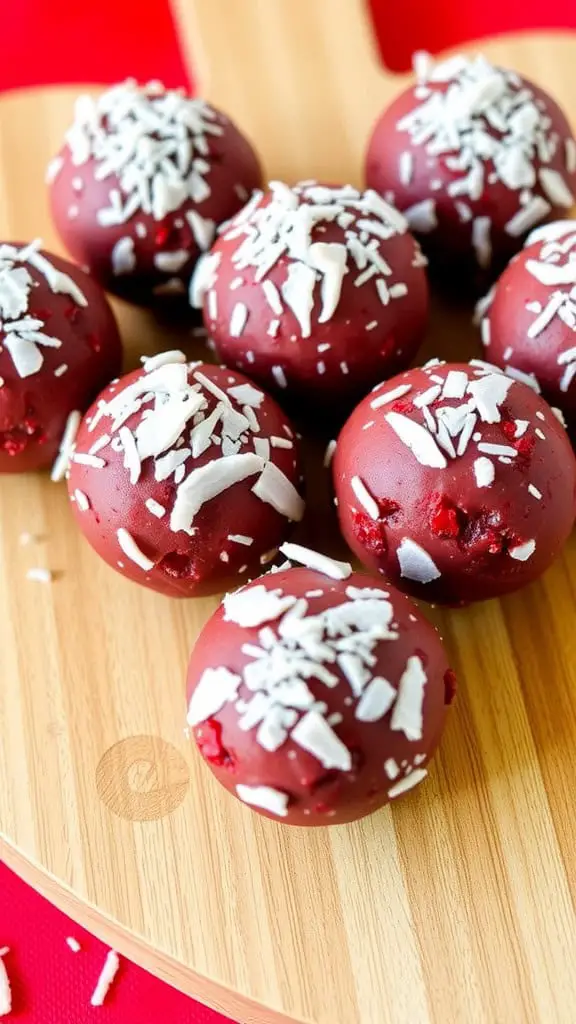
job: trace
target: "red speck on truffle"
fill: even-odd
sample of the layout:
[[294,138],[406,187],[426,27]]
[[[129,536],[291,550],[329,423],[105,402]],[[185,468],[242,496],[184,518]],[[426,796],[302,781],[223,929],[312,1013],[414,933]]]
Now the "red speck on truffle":
[[157,230],[154,238],[156,245],[161,248],[166,245],[170,238],[172,229],[168,226],[164,225]]
[[442,538],[457,538],[461,533],[460,511],[445,495],[437,498],[435,504],[433,504],[430,516],[430,528],[435,535]]
[[225,748],[222,742],[222,725],[214,719],[209,719],[195,730],[195,738],[200,751],[205,760],[214,765],[234,772],[235,760],[229,750]]
[[445,697],[445,702],[446,706],[451,705],[457,693],[457,679],[456,675],[452,669],[448,669],[444,675]]
[[371,553],[378,556],[383,555],[386,551],[386,540],[385,527],[383,523],[376,522],[364,512],[358,511],[353,512],[353,527],[355,535],[359,543]]

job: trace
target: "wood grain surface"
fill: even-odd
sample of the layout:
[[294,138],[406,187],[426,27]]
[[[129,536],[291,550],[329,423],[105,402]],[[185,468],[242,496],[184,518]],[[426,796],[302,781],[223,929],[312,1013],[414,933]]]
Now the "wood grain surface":
[[[428,782],[399,803],[358,824],[326,830],[293,830],[255,816],[217,787],[183,735],[185,665],[193,640],[217,600],[174,602],[135,587],[98,561],[74,527],[63,488],[38,475],[0,480],[0,811],[1,852],[17,871],[112,944],[176,985],[246,1024],[496,1024],[574,1024],[576,1001],[575,854],[576,648],[575,629],[576,544],[573,538],[565,554],[540,583],[502,602],[436,615],[461,681],[460,694]],[[175,3],[186,47],[207,96],[231,111],[261,148],[269,175],[360,181],[362,152],[370,124],[383,102],[403,84],[378,70],[362,0],[181,0]],[[48,248],[59,249],[48,219],[42,172],[69,122],[74,89],[13,94],[0,99],[0,235],[5,239],[43,237]],[[489,55],[535,77],[576,116],[576,37],[529,36],[484,46]],[[130,365],[140,353],[190,343],[186,331],[154,325],[148,315],[117,304]],[[436,308],[426,354],[470,355],[476,343],[465,312]],[[51,586],[26,581],[26,570],[45,565],[57,574]],[[317,518],[308,535],[319,541],[326,528]],[[24,548],[18,538],[24,530],[39,539]]]

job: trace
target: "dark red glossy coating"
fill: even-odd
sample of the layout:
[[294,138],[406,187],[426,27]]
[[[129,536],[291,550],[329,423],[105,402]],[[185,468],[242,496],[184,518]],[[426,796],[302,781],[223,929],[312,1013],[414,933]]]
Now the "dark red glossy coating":
[[[481,442],[509,447],[518,453],[502,464],[499,456],[483,454],[472,437],[463,456],[451,459],[443,469],[422,465],[384,417],[394,411],[422,425],[422,412],[414,407],[414,400],[446,377],[449,371],[464,371],[472,381],[475,367],[464,364],[446,364],[425,369],[414,369],[385,383],[357,406],[340,433],[332,464],[340,527],[349,546],[367,567],[381,574],[408,593],[428,601],[457,605],[499,596],[530,583],[548,568],[569,536],[576,513],[576,462],[565,430],[547,403],[527,385],[513,381],[500,410],[500,423],[477,422],[475,432],[481,433]],[[433,561],[439,577],[423,582],[402,575],[397,552],[406,539],[416,543]],[[378,520],[371,517],[359,501],[351,483],[358,476],[378,506]],[[477,486],[475,463],[482,456],[493,463],[494,481],[490,486]],[[389,404],[373,409],[370,402],[402,385],[412,387],[406,394]],[[509,554],[533,540],[536,548],[524,561]],[[428,407],[434,414],[440,406],[459,406],[461,401],[437,401]],[[517,429],[515,421],[528,424]]]
[[[180,296],[185,296],[192,271],[201,252],[186,216],[191,210],[218,225],[240,210],[254,189],[261,185],[262,173],[258,157],[250,142],[224,114],[217,112],[216,122],[224,129],[223,135],[209,135],[209,152],[206,157],[211,166],[206,178],[211,192],[201,203],[186,199],[179,208],[159,220],[139,209],[126,223],[103,227],[98,223],[97,212],[110,205],[110,191],[120,188],[118,178],[114,173],[99,181],[94,175],[98,165],[93,158],[79,167],[73,165],[69,146],[65,143],[59,154],[64,163],[49,187],[51,209],[55,225],[66,247],[78,263],[87,267],[92,275],[108,290],[136,303],[150,305]],[[115,244],[127,237],[133,241],[136,266],[132,273],[118,275],[113,272],[112,254]],[[177,271],[161,271],[154,264],[155,256],[182,250],[188,253],[188,258]],[[164,295],[161,288],[171,282]]]
[[[550,317],[548,323],[532,337],[528,334],[540,315],[528,305],[539,304],[542,311],[547,309],[551,300],[562,291],[565,297],[565,307],[576,309],[576,305],[570,297],[573,285],[547,285],[537,279],[526,266],[534,261],[541,262],[549,244],[545,241],[537,241],[522,250],[508,266],[498,280],[490,307],[481,326],[485,347],[486,358],[501,367],[512,366],[525,373],[534,375],[544,395],[551,405],[560,407],[572,427],[576,419],[576,379],[567,373],[568,366],[576,359],[576,329],[560,317],[558,312]],[[565,254],[559,265],[566,266],[569,254]],[[562,358],[568,352],[572,358]]]
[[[415,95],[416,85],[402,92],[381,115],[373,129],[366,154],[365,175],[367,184],[404,211],[423,200],[432,200],[436,203],[437,228],[425,234],[412,227],[430,260],[431,271],[449,287],[459,287],[463,281],[473,291],[483,290],[499,274],[513,255],[521,248],[524,238],[536,223],[565,213],[567,207],[555,206],[516,237],[506,231],[505,226],[518,211],[520,190],[510,188],[501,180],[487,180],[493,168],[491,161],[486,161],[486,175],[482,193],[478,199],[471,199],[466,193],[451,197],[446,187],[464,175],[445,163],[459,154],[457,149],[436,156],[430,153],[424,144],[416,145],[408,132],[397,130],[398,121],[424,102]],[[522,86],[529,88],[551,122],[550,133],[557,133],[558,143],[554,156],[545,166],[560,172],[572,192],[576,195],[576,172],[566,166],[565,140],[574,138],[568,121],[556,102],[542,89],[521,76],[517,76]],[[492,259],[488,267],[479,267],[472,243],[472,220],[481,217],[490,217]],[[407,151],[413,155],[413,173],[409,183],[402,183],[399,170],[401,154]],[[545,196],[541,184],[537,181],[530,191],[533,196]],[[464,220],[458,207],[463,201],[469,209],[471,218]],[[451,83],[435,83],[433,89],[445,93]],[[485,122],[486,133],[495,137],[499,134]],[[543,165],[537,155],[534,164],[537,173]]]
[[[327,770],[317,758],[300,746],[290,737],[273,753],[263,748],[256,739],[256,728],[244,732],[238,725],[239,716],[232,701],[207,721],[195,726],[192,732],[202,756],[219,781],[236,797],[236,785],[269,786],[289,796],[286,816],[279,817],[260,808],[253,808],[270,817],[291,825],[318,826],[350,822],[370,814],[388,802],[388,792],[395,784],[383,768],[386,761],[393,758],[399,769],[398,781],[415,764],[422,770],[438,746],[445,722],[447,708],[454,696],[455,680],[437,631],[405,596],[365,574],[353,573],[347,580],[337,581],[309,568],[292,568],[267,575],[247,586],[261,586],[299,597],[321,590],[318,596],[308,597],[308,614],[314,615],[345,602],[347,587],[378,589],[388,595],[394,610],[393,623],[397,625],[398,639],[380,641],[375,649],[374,675],[383,675],[396,689],[409,657],[420,657],[427,678],[422,709],[422,739],[411,740],[401,731],[390,730],[391,710],[377,722],[359,721],[355,716],[356,699],[352,699],[350,686],[339,667],[331,663],[328,668],[339,676],[339,683],[331,689],[313,676],[306,680],[316,700],[327,704],[326,716],[338,713],[343,720],[332,728],[352,753],[351,771]],[[223,666],[238,675],[251,659],[242,650],[243,644],[259,645],[259,627],[243,627],[226,620],[222,605],[207,622],[195,645],[188,668],[187,695],[189,701],[205,669]],[[243,684],[238,695],[247,700],[253,695]],[[265,623],[275,629],[277,622]]]
[[[289,521],[269,504],[258,499],[251,490],[257,478],[252,476],[236,484],[204,505],[194,520],[195,535],[172,531],[169,522],[177,488],[173,475],[159,483],[155,478],[153,458],[143,459],[140,478],[136,484],[131,484],[122,451],[115,451],[109,444],[97,453],[107,463],[102,469],[72,461],[68,483],[71,499],[79,489],[87,498],[91,507],[84,512],[74,500],[72,507],[81,530],[91,545],[107,563],[127,578],[168,596],[187,597],[218,592],[238,585],[241,577],[258,574],[289,531]],[[123,376],[119,383],[105,389],[88,412],[79,429],[76,451],[86,453],[102,435],[110,434],[110,418],[101,418],[91,433],[88,422],[96,414],[99,400],[108,401],[144,374],[142,369]],[[266,395],[257,413],[261,429],[258,437],[287,436],[289,421],[273,399]],[[292,430],[293,448],[271,448],[271,459],[297,488],[301,486],[298,443]],[[245,377],[225,368],[198,363],[189,365],[189,380],[194,370],[200,370],[219,387],[248,383]],[[126,556],[119,546],[117,531],[122,528],[128,531],[144,555],[155,563],[151,570],[145,571]],[[212,443],[207,450],[195,459],[189,456],[184,464],[187,473],[220,457],[220,449]],[[150,498],[167,509],[166,515],[159,520],[144,504]],[[141,421],[141,412],[135,412],[126,421],[125,426],[133,432]],[[227,539],[232,535],[251,536],[254,542],[249,546]],[[207,414],[213,411],[218,399],[207,392]],[[250,438],[240,447],[240,453],[255,451]]]
[[[276,335],[271,337],[269,327],[274,318],[253,266],[239,271],[231,260],[239,246],[239,239],[220,235],[211,251],[221,257],[212,291],[216,294],[216,316],[206,294],[203,308],[204,320],[221,360],[245,373],[284,401],[314,408],[318,405],[343,413],[383,376],[394,374],[409,364],[422,342],[428,319],[428,284],[418,247],[410,233],[406,231],[380,242],[378,251],[393,270],[393,279],[406,285],[406,294],[382,306],[373,278],[359,288],[354,284],[358,273],[350,268],[343,280],[340,302],[328,322],[321,323],[318,318],[321,310],[321,287],[316,284],[310,337],[303,337],[299,323],[291,309],[284,305]],[[343,244],[346,232],[334,221],[316,226],[312,231],[312,242]],[[284,254],[264,277],[281,292],[292,260]],[[235,338],[230,331],[232,313],[239,302],[249,310],[246,324],[240,336]],[[286,385],[280,385],[273,367],[282,367]],[[257,208],[266,207],[272,196],[266,193]],[[357,227],[358,214],[352,229]]]
[[[87,300],[87,306],[81,306],[68,294],[54,293],[43,275],[30,264],[24,264],[36,284],[30,293],[28,311],[22,315],[43,320],[45,333],[61,341],[60,347],[41,346],[43,362],[38,372],[26,377],[20,376],[3,342],[7,335],[0,322],[0,373],[3,383],[0,389],[0,472],[22,472],[49,468],[55,460],[69,414],[76,410],[84,412],[99,390],[120,371],[122,360],[122,345],[113,312],[98,284],[79,268],[58,256],[39,250],[57,270],[63,272],[75,282]],[[61,365],[68,367],[62,375],[54,375]],[[22,243],[10,243],[21,249]]]

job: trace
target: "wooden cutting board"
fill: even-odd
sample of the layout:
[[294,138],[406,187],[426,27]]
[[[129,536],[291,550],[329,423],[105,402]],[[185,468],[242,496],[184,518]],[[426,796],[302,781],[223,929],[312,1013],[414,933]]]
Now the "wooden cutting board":
[[[170,982],[243,1022],[337,1024],[532,1024],[574,1024],[576,1000],[575,854],[576,652],[575,630],[576,542],[540,583],[509,599],[458,612],[437,614],[461,682],[460,695],[429,781],[403,801],[356,825],[316,831],[291,830],[253,815],[218,787],[184,738],[184,674],[190,646],[217,600],[175,602],[136,588],[100,563],[73,526],[63,488],[40,476],[0,479],[0,826],[5,860],[46,895],[118,948]],[[370,125],[382,104],[404,83],[378,69],[362,0],[180,0],[175,4],[185,46],[206,95],[233,114],[260,146],[269,176],[360,181],[362,152]],[[60,249],[48,218],[42,172],[69,122],[74,89],[53,89],[5,96],[0,101],[0,237],[26,239],[41,235],[49,248]],[[576,37],[555,35],[502,40],[484,47],[489,55],[538,79],[570,111],[576,111]],[[147,314],[117,304],[131,365],[140,353],[189,341],[181,332],[155,326]],[[465,314],[436,309],[426,354],[471,354],[476,343]],[[51,586],[26,581],[26,569],[40,565],[56,571]],[[18,541],[23,530],[40,539],[24,548]]]

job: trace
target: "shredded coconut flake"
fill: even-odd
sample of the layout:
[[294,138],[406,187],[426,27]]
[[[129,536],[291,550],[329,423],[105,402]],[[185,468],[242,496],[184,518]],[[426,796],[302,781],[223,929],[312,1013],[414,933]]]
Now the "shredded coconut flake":
[[246,546],[250,546],[253,544],[254,538],[246,535],[236,534],[230,534],[227,538],[229,541],[240,544]]
[[390,800],[394,799],[410,790],[423,781],[428,774],[426,769],[422,768],[412,770],[408,775],[401,779],[393,786],[388,791],[388,796]]
[[304,502],[295,487],[284,473],[272,462],[267,462],[259,478],[252,488],[252,492],[261,500],[271,505],[281,514],[293,522],[298,522],[302,519],[304,512]]
[[397,556],[402,577],[424,584],[431,582],[441,577],[441,573],[431,557],[421,546],[409,538],[404,537],[397,549]]
[[146,373],[150,373],[158,369],[163,366],[173,364],[182,364],[186,363],[186,356],[181,350],[172,350],[163,352],[151,357],[143,357],[143,367]]
[[430,198],[421,201],[404,210],[404,214],[412,231],[421,234],[431,233],[436,229],[438,225],[435,200]]
[[257,807],[279,817],[286,817],[288,812],[288,803],[289,799],[288,795],[272,787],[266,786],[251,786],[239,784],[236,787],[237,794],[241,801],[251,806]]
[[286,543],[280,546],[280,551],[287,559],[301,564],[311,569],[316,570],[334,579],[341,580],[348,578],[352,572],[352,568],[349,563],[337,561],[303,546],[291,543]]
[[280,590],[269,590],[263,585],[258,584],[249,588],[244,588],[226,596],[223,601],[224,609],[224,618],[244,627],[260,626],[265,623],[276,619],[296,603],[296,598],[289,595],[283,597]]
[[50,477],[53,482],[59,482],[64,479],[66,473],[69,467],[70,459],[74,449],[74,444],[81,420],[81,414],[77,409],[69,414],[61,441],[58,455],[52,468]]
[[509,554],[513,559],[524,562],[528,560],[533,554],[536,548],[536,544],[535,540],[531,539],[522,544],[510,549],[509,550]]
[[229,327],[230,337],[240,337],[246,325],[248,318],[248,309],[246,305],[242,303],[237,303],[234,308],[231,317]]
[[136,269],[136,258],[134,248],[134,242],[132,238],[128,236],[124,236],[117,241],[112,250],[111,255],[112,271],[115,276],[129,275]]
[[380,720],[390,709],[396,697],[396,692],[393,686],[385,679],[381,677],[374,677],[365,688],[362,693],[356,709],[355,716],[359,721],[372,722]]
[[117,537],[120,548],[128,558],[146,572],[151,570],[154,566],[154,562],[145,556],[129,532],[124,528],[117,529]]
[[495,470],[494,465],[491,460],[485,457],[479,457],[474,462],[474,472],[476,483],[479,488],[483,488],[490,487],[494,481],[495,477]]
[[370,407],[373,409],[377,409],[402,397],[412,390],[412,385],[408,384],[403,384],[393,389],[378,396],[370,402]]
[[11,1013],[12,1007],[12,994],[9,976],[3,958],[9,952],[8,948],[4,948],[0,957],[0,1017],[6,1016]]
[[120,964],[118,955],[115,951],[110,950],[107,955],[104,965],[91,998],[91,1005],[95,1007],[103,1005],[118,972]]
[[324,468],[329,468],[330,464],[331,466],[332,459],[337,447],[337,441],[333,439],[334,440],[329,441],[325,451],[323,462]]
[[204,672],[193,692],[188,708],[187,721],[189,726],[194,727],[212,717],[224,708],[227,703],[236,698],[242,680],[240,676],[231,672],[225,666],[215,668],[207,668]]
[[441,469],[447,467],[447,460],[432,436],[426,428],[400,413],[391,412],[385,415],[385,419],[400,439],[412,452],[420,464]]
[[45,583],[51,583],[53,579],[53,575],[51,571],[44,568],[35,567],[29,569],[26,574],[26,578],[31,581]]
[[192,470],[179,486],[171,515],[170,526],[174,532],[190,530],[195,516],[205,503],[242,481],[260,472],[259,482],[262,478],[264,467],[263,460],[253,453],[226,456]]
[[203,252],[209,250],[214,240],[216,229],[216,225],[214,221],[208,218],[204,218],[195,210],[188,210],[185,215],[193,234],[196,243],[199,249]]
[[154,499],[150,498],[145,501],[146,507],[151,514],[160,520],[166,513],[166,508]]
[[359,476],[353,476],[350,481],[351,487],[356,498],[366,513],[374,520],[378,521],[380,517],[378,505]]
[[74,489],[74,496],[76,503],[77,507],[82,511],[88,511],[90,508],[90,503],[88,498],[85,493],[78,489]]
[[352,759],[351,752],[339,738],[326,720],[317,711],[308,711],[299,721],[291,733],[292,740],[315,757],[327,770],[336,769],[343,771],[349,771],[352,767]]
[[288,387],[286,376],[282,367],[278,365],[271,367],[271,372],[276,384],[283,389]]
[[427,677],[421,659],[417,656],[410,656],[408,660],[399,684],[398,694],[391,717],[390,727],[392,731],[402,731],[410,741],[422,740],[423,730],[423,712],[424,690],[427,681]]
[[489,267],[492,261],[492,248],[490,236],[491,226],[491,221],[490,217],[484,216],[474,218],[472,225],[472,243],[479,266],[485,269]]

